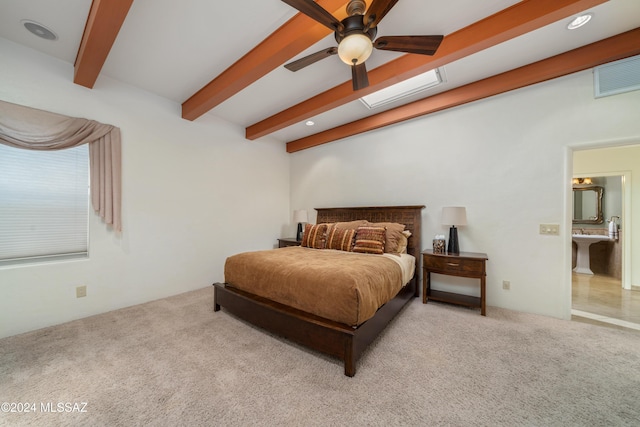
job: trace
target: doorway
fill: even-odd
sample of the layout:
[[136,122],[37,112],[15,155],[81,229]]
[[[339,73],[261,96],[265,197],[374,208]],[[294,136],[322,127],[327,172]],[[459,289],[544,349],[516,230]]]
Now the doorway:
[[[640,330],[640,289],[632,289],[630,256],[631,238],[631,170],[624,171],[624,161],[620,162],[616,161],[620,154],[614,151],[623,147],[616,148],[573,151],[573,178],[582,178],[573,182],[587,183],[604,189],[602,204],[601,222],[595,220],[597,216],[585,217],[586,221],[578,221],[572,224],[572,234],[592,234],[604,236],[608,239],[588,246],[588,256],[591,263],[592,270],[581,268],[571,272],[571,316],[573,320],[620,328],[628,328]],[[573,255],[574,259],[572,269],[576,266],[576,240],[591,240],[572,237]],[[618,235],[612,234],[609,228],[611,219],[617,223]],[[613,150],[613,154],[607,157],[609,150]]]

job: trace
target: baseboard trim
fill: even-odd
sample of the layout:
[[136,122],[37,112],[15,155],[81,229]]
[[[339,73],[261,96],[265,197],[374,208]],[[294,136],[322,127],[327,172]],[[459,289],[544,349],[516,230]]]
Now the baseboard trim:
[[586,318],[600,322],[605,323],[612,324],[630,329],[640,330],[640,324],[630,322],[605,316],[577,310],[571,309],[571,315]]

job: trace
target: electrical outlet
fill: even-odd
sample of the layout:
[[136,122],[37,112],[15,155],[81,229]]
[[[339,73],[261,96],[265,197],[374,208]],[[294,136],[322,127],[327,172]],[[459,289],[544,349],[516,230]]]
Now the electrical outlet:
[[84,286],[80,286],[76,287],[76,296],[77,298],[86,297],[87,293],[86,285],[82,285]]
[[559,235],[559,228],[560,228],[559,224],[540,224],[540,229],[539,233],[543,235]]
[[503,289],[506,290],[510,290],[510,281],[508,281],[504,280],[503,283]]

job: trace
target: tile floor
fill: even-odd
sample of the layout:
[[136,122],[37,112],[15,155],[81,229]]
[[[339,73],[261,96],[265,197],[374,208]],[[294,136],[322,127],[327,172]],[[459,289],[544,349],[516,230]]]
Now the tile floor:
[[572,273],[572,320],[590,323],[596,323],[611,327],[636,329],[640,331],[640,291],[622,289],[620,280],[611,277],[600,275],[589,275]]

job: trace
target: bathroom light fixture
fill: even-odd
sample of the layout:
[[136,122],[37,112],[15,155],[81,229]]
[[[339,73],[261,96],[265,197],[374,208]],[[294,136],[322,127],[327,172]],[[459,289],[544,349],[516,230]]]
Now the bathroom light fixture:
[[293,217],[293,221],[298,223],[297,233],[296,238],[297,241],[301,241],[303,232],[302,231],[302,223],[304,223],[308,222],[308,214],[306,210],[294,210]]
[[586,177],[582,178],[573,178],[572,183],[576,185],[580,185],[582,184],[589,185],[593,184],[592,179],[589,177]]
[[43,39],[54,41],[58,39],[58,37],[53,31],[41,24],[34,21],[28,20],[22,20],[21,22],[26,29],[33,34]]
[[442,212],[442,225],[451,225],[450,229],[448,246],[447,247],[447,252],[453,254],[460,254],[458,239],[458,235],[456,225],[462,226],[467,225],[466,211],[466,207],[443,207]]
[[305,122],[305,125],[308,126],[314,126],[315,124],[315,122],[311,120],[309,120]]
[[578,16],[574,19],[567,25],[567,29],[571,30],[576,29],[584,25],[590,21],[593,16],[593,14],[592,13],[589,13]]

